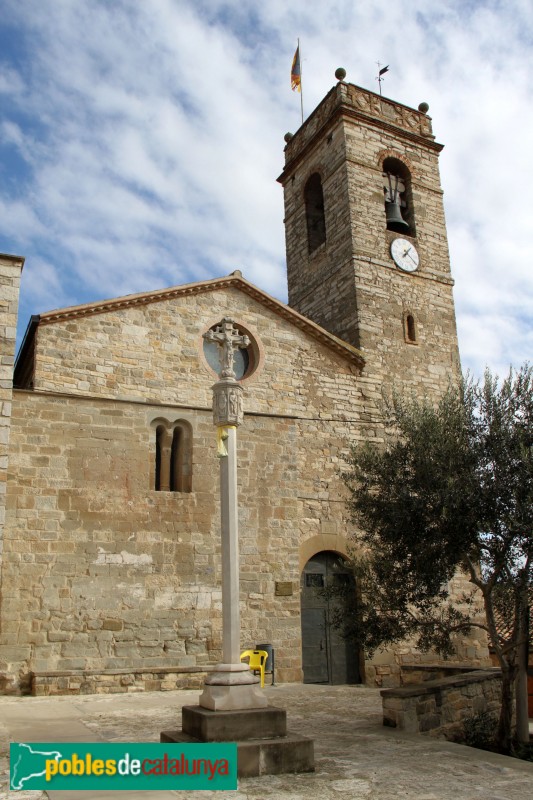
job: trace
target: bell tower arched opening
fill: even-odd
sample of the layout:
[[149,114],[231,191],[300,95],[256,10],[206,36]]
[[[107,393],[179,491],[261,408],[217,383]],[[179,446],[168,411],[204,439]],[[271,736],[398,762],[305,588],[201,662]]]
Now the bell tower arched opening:
[[404,163],[397,158],[389,157],[383,161],[383,187],[385,203],[385,217],[387,230],[411,236],[416,236],[410,172]]

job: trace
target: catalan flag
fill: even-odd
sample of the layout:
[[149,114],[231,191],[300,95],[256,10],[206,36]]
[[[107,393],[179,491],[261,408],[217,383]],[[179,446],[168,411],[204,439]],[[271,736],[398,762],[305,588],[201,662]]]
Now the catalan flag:
[[301,92],[301,72],[300,59],[299,44],[294,55],[291,71],[291,86],[293,91]]

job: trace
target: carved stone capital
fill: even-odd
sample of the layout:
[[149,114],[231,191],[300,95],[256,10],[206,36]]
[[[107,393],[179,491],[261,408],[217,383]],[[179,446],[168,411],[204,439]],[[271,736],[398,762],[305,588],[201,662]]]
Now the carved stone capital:
[[232,379],[224,379],[216,383],[213,387],[213,418],[215,426],[238,426],[242,424],[243,420],[243,390],[242,386]]

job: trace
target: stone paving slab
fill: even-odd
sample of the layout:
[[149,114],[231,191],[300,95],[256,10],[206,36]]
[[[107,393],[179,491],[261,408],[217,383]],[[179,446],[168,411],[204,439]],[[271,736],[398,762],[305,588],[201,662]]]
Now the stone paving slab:
[[[529,800],[533,799],[533,763],[524,762],[421,736],[406,734],[382,727],[381,719],[381,699],[378,691],[358,686],[324,686],[291,684],[264,688],[270,703],[287,709],[289,729],[315,738],[316,773],[241,779],[235,792],[199,791],[138,792],[139,800],[226,800],[353,800]],[[0,697],[0,800],[105,800],[118,797],[116,792],[8,792],[8,741],[135,741],[158,742],[160,731],[180,725],[180,706],[196,704],[199,691],[173,691],[156,693],[36,698]],[[136,800],[136,796],[129,792],[126,800]],[[35,730],[48,735],[35,736]]]

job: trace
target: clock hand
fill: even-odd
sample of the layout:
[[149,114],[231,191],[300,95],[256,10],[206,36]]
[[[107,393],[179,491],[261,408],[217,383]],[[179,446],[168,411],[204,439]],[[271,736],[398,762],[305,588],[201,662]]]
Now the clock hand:
[[409,246],[403,251],[402,257],[404,258],[407,256],[412,260],[415,265],[417,264],[416,260],[412,257],[411,252],[413,247]]

